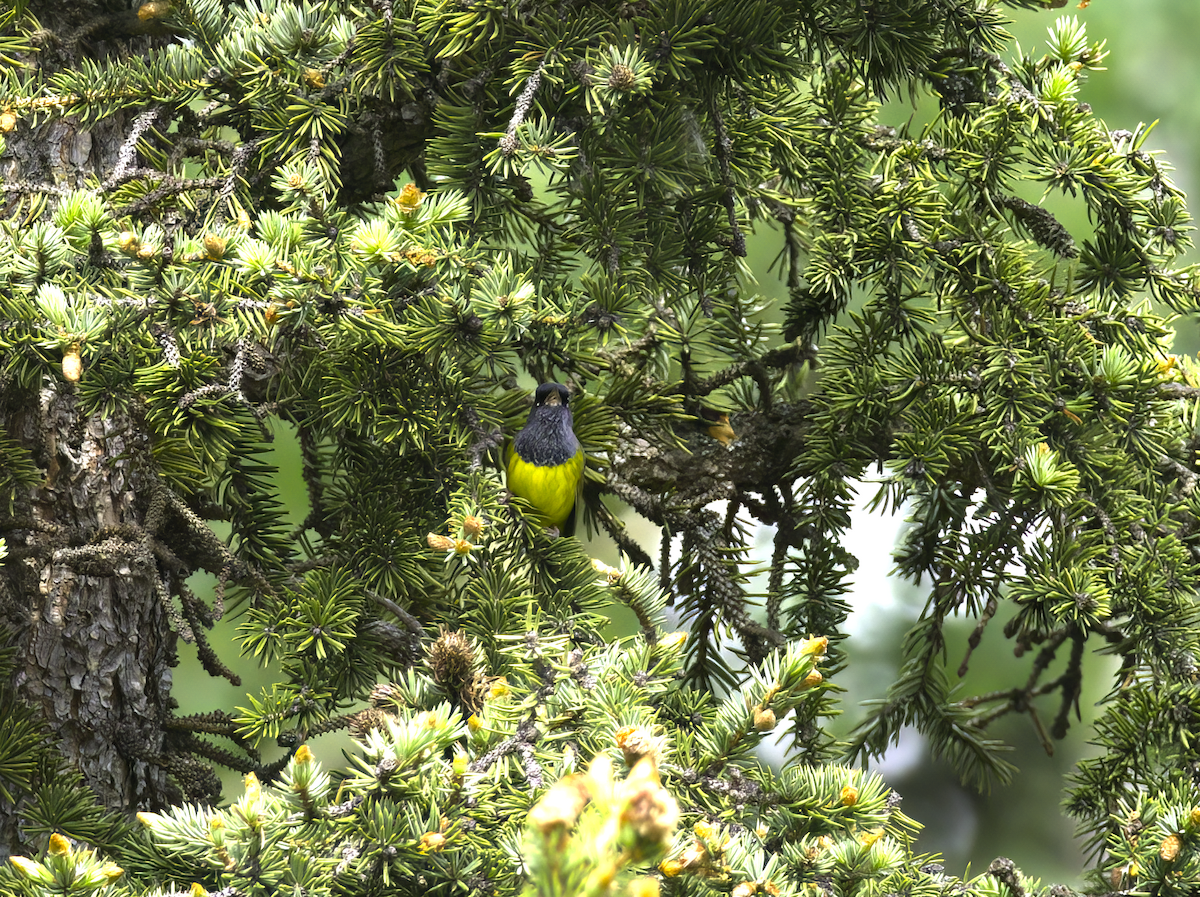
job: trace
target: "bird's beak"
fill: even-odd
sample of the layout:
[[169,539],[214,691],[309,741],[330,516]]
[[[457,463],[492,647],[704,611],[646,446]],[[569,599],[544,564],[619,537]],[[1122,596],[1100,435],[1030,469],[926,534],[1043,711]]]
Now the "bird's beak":
[[551,406],[557,406],[562,404],[561,395],[556,391],[549,394],[544,401],[544,405]]

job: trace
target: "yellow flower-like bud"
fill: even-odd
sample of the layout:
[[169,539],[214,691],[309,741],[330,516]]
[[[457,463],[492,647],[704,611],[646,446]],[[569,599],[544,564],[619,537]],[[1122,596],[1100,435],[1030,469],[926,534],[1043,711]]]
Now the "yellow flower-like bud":
[[819,670],[815,669],[808,673],[802,683],[802,689],[808,689],[817,686],[823,681],[823,676]]
[[670,878],[676,877],[686,870],[687,866],[682,859],[665,859],[659,865],[659,870],[665,877]]
[[511,690],[507,682],[506,677],[501,676],[493,680],[490,685],[488,695],[488,700],[491,700],[508,695]]
[[47,872],[41,864],[22,856],[10,856],[9,861],[24,877],[38,881],[44,881],[47,877]]
[[758,886],[756,882],[742,882],[732,889],[730,893],[731,897],[754,897],[758,892]]
[[208,893],[206,889],[198,883],[193,883],[189,890],[190,897],[208,897]]
[[130,231],[122,231],[118,238],[118,247],[122,253],[130,255],[135,255],[139,249],[140,241],[136,234]]
[[770,732],[776,727],[777,721],[776,715],[770,707],[756,707],[753,714],[753,726],[756,731],[761,732]]
[[485,523],[483,519],[474,515],[466,515],[463,520],[463,532],[466,538],[474,540],[479,539],[483,532],[485,527]]
[[614,796],[621,807],[619,818],[621,824],[633,830],[641,848],[654,851],[667,850],[679,821],[680,811],[674,797],[662,786],[655,759],[648,754],[636,762],[627,779],[617,785]]
[[1162,840],[1159,850],[1159,857],[1166,862],[1174,862],[1178,857],[1183,845],[1183,840],[1180,835],[1176,833],[1172,833]]
[[206,256],[211,260],[219,260],[223,258],[226,250],[227,242],[225,238],[215,234],[206,234],[203,238],[203,244],[205,248]]
[[621,574],[620,570],[603,562],[598,559],[593,558],[591,562],[593,569],[602,576],[603,576],[609,585],[613,584],[620,578]]
[[81,379],[83,367],[79,346],[78,344],[72,344],[63,355],[61,367],[64,378],[68,381],[73,383],[77,382]]
[[885,835],[884,828],[878,828],[868,832],[861,833],[858,838],[859,843],[864,846],[869,847]]
[[5,110],[0,113],[0,132],[5,133],[9,133],[16,129],[17,122],[17,117],[13,111],[9,110]]
[[143,3],[137,10],[138,19],[144,22],[149,22],[163,17],[171,10],[171,3],[166,0],[150,0],[150,2]]
[[472,543],[465,539],[454,540],[453,548],[456,555],[465,556],[469,554],[474,547]]
[[443,535],[432,533],[428,533],[426,539],[428,547],[434,550],[441,551],[449,551],[455,549],[455,540]]
[[246,796],[252,799],[256,799],[260,796],[261,790],[261,785],[255,773],[251,772],[244,775],[244,784]]
[[426,832],[420,837],[419,848],[422,852],[437,852],[442,850],[445,846],[447,839],[445,835],[439,832]]
[[482,724],[476,714],[471,714],[467,720],[468,729],[473,733],[477,732],[482,728]]
[[1192,809],[1189,815],[1190,824],[1195,827],[1200,827],[1200,807]]
[[322,72],[316,69],[309,68],[305,70],[304,77],[304,81],[310,88],[319,89],[324,87],[326,83],[324,75]]
[[643,728],[635,726],[624,726],[617,730],[614,741],[622,751],[626,765],[632,768],[642,757],[650,756],[657,760],[661,751],[661,741]]
[[294,756],[294,761],[298,764],[306,764],[315,760],[315,756],[307,744],[302,744],[297,750]]
[[857,789],[851,786],[846,786],[841,789],[840,796],[840,801],[843,805],[848,807],[856,805],[858,801],[859,793]]
[[71,857],[72,853],[72,849],[70,843],[67,838],[57,832],[50,836],[47,851],[49,855],[54,856]]
[[678,631],[663,636],[659,641],[659,645],[668,650],[675,650],[683,646],[686,642],[688,638],[688,632]]
[[543,795],[530,811],[528,818],[529,823],[544,836],[560,833],[572,827],[579,817],[592,795],[586,775],[574,774],[559,780]]
[[110,862],[102,865],[98,871],[100,875],[110,882],[115,880],[123,875],[124,869]]
[[660,886],[657,879],[649,877],[635,879],[635,880],[629,884],[628,891],[629,897],[659,897],[660,893]]
[[820,636],[809,639],[802,639],[800,643],[800,650],[801,656],[824,655],[828,646],[828,638],[824,636]]
[[425,194],[414,183],[408,183],[401,190],[395,201],[398,208],[402,211],[410,214],[416,210],[423,201]]

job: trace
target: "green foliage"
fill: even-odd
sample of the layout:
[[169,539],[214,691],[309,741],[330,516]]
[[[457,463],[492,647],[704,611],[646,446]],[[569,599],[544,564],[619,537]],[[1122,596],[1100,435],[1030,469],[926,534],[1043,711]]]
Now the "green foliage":
[[[129,894],[191,882],[227,893],[604,892],[881,894],[958,888],[906,849],[909,827],[876,780],[831,763],[878,755],[912,724],[969,780],[984,787],[1014,770],[987,726],[1005,713],[1027,713],[1047,740],[1067,732],[1089,646],[1122,660],[1096,736],[1100,755],[1080,765],[1067,805],[1097,846],[1101,868],[1144,886],[1197,887],[1192,861],[1197,624],[1196,370],[1170,354],[1172,315],[1196,309],[1195,271],[1179,265],[1191,222],[1166,165],[1145,146],[1150,129],[1110,130],[1079,97],[1105,53],[1073,18],[1052,25],[1046,54],[1010,54],[999,3],[972,0],[645,2],[567,8],[544,2],[175,2],[142,12],[164,31],[144,48],[32,76],[12,65],[0,72],[0,124],[12,140],[32,138],[64,117],[123,128],[94,182],[76,190],[14,178],[0,236],[0,365],[6,421],[51,391],[126,429],[145,523],[138,529],[170,619],[213,674],[235,679],[203,633],[235,604],[245,653],[278,664],[282,677],[238,710],[163,722],[190,735],[187,752],[256,775],[230,809],[187,803],[146,817],[150,840],[113,845],[98,816],[71,827],[68,799],[47,793],[36,823],[123,853]],[[820,722],[835,709],[812,667],[827,644],[836,676],[854,560],[841,545],[855,495],[872,476],[876,506],[909,515],[897,569],[929,594],[905,641],[901,676],[847,745],[835,745]],[[571,383],[576,431],[587,455],[586,516],[632,559],[625,572],[592,563],[574,539],[552,539],[505,493],[497,461],[526,414],[529,386],[552,379]],[[46,453],[14,432],[0,435],[0,530],[29,558],[49,558],[60,544],[101,544],[107,532],[55,533],[34,521]],[[945,657],[945,622],[959,614],[978,619],[972,650],[1004,601],[1017,609],[1004,634],[1031,663],[1008,691],[964,696]],[[310,512],[294,533],[282,523],[276,472],[263,456],[279,422],[299,439]],[[778,237],[788,301],[780,311],[758,294],[744,260],[754,230]],[[54,842],[44,863],[20,867],[29,894],[104,861]],[[323,772],[306,740],[348,725],[363,743],[347,773]],[[35,54],[45,37],[25,7],[0,17],[0,56]],[[878,124],[878,102],[893,93],[934,98],[937,112],[900,130]],[[0,774],[31,790],[31,744],[18,726],[0,746]],[[633,608],[643,632],[608,645],[600,632],[614,600]],[[761,767],[752,751],[778,725],[794,764],[779,773]],[[658,549],[638,544],[619,519],[630,508],[662,530]],[[1171,859],[1131,834],[1133,820],[1180,839]],[[987,894],[1018,886],[1010,866],[960,886]],[[758,530],[772,538],[764,590],[755,583],[751,546]],[[208,798],[187,762],[168,766],[191,802]],[[270,764],[257,751],[264,738],[299,752]],[[187,585],[202,570],[219,581],[211,602]],[[1089,223],[1072,233],[1051,209],[1079,208]],[[689,634],[663,638],[668,607]],[[1048,730],[1037,709],[1059,701]]]

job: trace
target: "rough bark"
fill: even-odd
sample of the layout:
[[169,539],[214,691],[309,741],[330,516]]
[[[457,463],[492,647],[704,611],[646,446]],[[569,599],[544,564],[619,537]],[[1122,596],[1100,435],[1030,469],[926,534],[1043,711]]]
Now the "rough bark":
[[[170,711],[170,689],[175,639],[160,597],[159,571],[142,526],[147,504],[139,431],[126,420],[81,416],[72,384],[49,374],[37,395],[0,380],[0,433],[28,447],[45,480],[9,508],[0,506],[0,535],[6,538],[11,556],[0,568],[0,611],[16,653],[15,691],[43,713],[51,741],[78,768],[104,805],[125,812],[162,805],[169,799],[167,774],[158,762],[164,736],[162,726]],[[7,138],[7,150],[0,164],[7,213],[20,208],[32,221],[50,213],[61,194],[109,172],[125,137],[125,117],[119,115],[88,127],[70,119],[30,126],[24,121]],[[44,27],[37,37],[43,51],[28,62],[47,71],[69,65],[84,56],[104,56],[124,49],[113,16],[128,18],[131,13],[87,2],[66,4],[48,3],[36,10]],[[0,855],[22,845],[18,806],[0,804]]]
[[[168,797],[165,771],[152,761],[162,751],[162,723],[168,716],[175,637],[158,594],[158,569],[142,528],[147,484],[136,459],[143,454],[132,442],[140,437],[123,420],[80,416],[71,387],[50,381],[42,388],[40,406],[0,414],[0,425],[9,436],[30,447],[46,478],[19,510],[28,516],[7,523],[11,561],[3,567],[0,608],[15,633],[19,659],[15,682],[19,695],[39,708],[65,757],[75,764],[104,805],[125,811],[160,806]],[[0,813],[0,836],[10,844],[15,833],[16,819]]]

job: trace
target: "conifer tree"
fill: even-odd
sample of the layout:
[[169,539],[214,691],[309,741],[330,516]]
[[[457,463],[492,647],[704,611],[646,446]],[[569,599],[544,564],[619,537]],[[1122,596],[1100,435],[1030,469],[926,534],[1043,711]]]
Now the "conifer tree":
[[[1014,772],[988,726],[1005,714],[1027,714],[1048,741],[1066,734],[1081,694],[1087,652],[1121,659],[1087,759],[1069,782],[1067,808],[1091,841],[1097,889],[1171,894],[1200,888],[1200,774],[1196,765],[1197,371],[1171,352],[1173,316],[1197,308],[1188,212],[1145,128],[1110,129],[1079,96],[1106,53],[1073,17],[1050,20],[1046,49],[1020,53],[1004,31],[1006,8],[1062,4],[1014,0],[642,0],[609,4],[497,0],[153,0],[140,4],[13,2],[0,16],[0,119],[5,203],[0,238],[0,605],[7,628],[0,660],[0,827],[10,859],[0,890],[21,894],[726,894],[1025,893],[1018,857],[960,883],[910,848],[915,826],[879,777],[855,768],[915,725],[966,780],[984,787]],[[829,736],[854,559],[841,545],[855,491],[870,478],[876,505],[909,515],[897,568],[929,595],[903,642],[904,666],[887,696],[845,745]],[[566,382],[586,462],[583,521],[621,546],[623,566],[600,564],[504,490],[501,454],[526,417],[532,384]],[[238,707],[176,715],[170,669],[184,649],[227,680],[237,651],[278,664],[282,679]],[[1009,690],[968,696],[953,687],[971,659],[945,657],[946,622],[962,615],[978,622],[970,643],[1008,638],[1015,654]],[[287,526],[267,448],[276,437],[298,440],[309,512],[300,528]],[[779,309],[760,297],[744,261],[751,233],[776,241],[789,300]],[[890,96],[934,98],[928,124],[881,126],[879,104]],[[347,728],[361,746],[345,763],[315,754],[310,739]],[[773,534],[765,593],[753,586],[752,536],[762,526]],[[625,640],[605,635],[611,605],[631,607],[642,629]],[[755,746],[782,733],[791,759],[781,772],[756,759]],[[632,510],[662,530],[657,545],[640,544],[621,522]],[[213,622],[236,612],[241,645],[210,644]],[[243,772],[245,791],[223,804],[215,767]],[[1050,209],[1083,208],[1089,224],[1073,233]],[[989,625],[1004,603],[1016,609],[1001,633]],[[193,587],[200,572],[217,580],[211,597]]]

